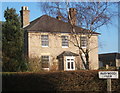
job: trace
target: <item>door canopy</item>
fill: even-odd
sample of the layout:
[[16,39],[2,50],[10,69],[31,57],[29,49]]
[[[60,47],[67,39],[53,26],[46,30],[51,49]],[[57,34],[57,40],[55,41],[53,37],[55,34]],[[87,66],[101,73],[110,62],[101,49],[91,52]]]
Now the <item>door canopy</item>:
[[69,51],[66,51],[62,52],[59,56],[58,54],[57,58],[62,58],[64,56],[80,56],[77,54]]

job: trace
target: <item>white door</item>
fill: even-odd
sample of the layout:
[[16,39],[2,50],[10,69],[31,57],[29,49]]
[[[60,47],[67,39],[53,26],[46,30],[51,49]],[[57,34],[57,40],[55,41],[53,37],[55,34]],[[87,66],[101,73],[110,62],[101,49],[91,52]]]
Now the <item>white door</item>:
[[67,56],[66,59],[66,70],[75,70],[75,57],[71,56]]

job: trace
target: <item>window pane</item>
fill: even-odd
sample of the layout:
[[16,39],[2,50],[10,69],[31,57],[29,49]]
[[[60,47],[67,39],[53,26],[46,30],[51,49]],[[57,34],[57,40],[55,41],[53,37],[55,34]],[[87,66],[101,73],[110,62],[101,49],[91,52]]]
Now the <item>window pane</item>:
[[70,62],[68,62],[68,69],[70,69]]
[[74,59],[71,59],[71,61],[74,61]]
[[48,35],[41,35],[41,40],[42,46],[48,46],[49,44]]
[[68,36],[61,36],[62,40],[62,46],[67,46],[68,48]]
[[67,59],[67,61],[70,61],[70,59]]
[[49,68],[49,56],[41,56],[42,66],[42,68]]
[[43,56],[41,57],[42,63],[48,63],[49,61],[49,56]]
[[73,62],[71,62],[71,69],[75,68],[73,66]]
[[81,47],[86,47],[87,45],[87,38],[85,37],[80,37],[81,43]]
[[49,68],[49,64],[47,63],[42,63],[42,68]]

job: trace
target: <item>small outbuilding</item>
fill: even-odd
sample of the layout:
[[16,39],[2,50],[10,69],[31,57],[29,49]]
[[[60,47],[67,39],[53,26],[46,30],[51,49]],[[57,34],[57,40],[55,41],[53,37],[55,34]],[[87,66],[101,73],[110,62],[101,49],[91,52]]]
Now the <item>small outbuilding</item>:
[[115,67],[119,68],[120,66],[120,53],[107,53],[103,54],[99,54],[99,68],[104,67],[107,65],[111,67]]

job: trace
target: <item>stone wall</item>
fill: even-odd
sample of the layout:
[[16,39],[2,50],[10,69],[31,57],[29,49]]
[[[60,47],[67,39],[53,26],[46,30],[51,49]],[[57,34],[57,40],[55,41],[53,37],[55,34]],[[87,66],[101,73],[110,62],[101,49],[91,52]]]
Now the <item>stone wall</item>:
[[[58,64],[58,60],[55,58],[64,51],[70,51],[74,53],[77,53],[78,55],[78,48],[74,46],[70,41],[69,43],[69,47],[67,48],[62,48],[62,42],[61,37],[62,35],[66,35],[69,36],[70,39],[72,39],[70,35],[67,33],[52,34],[48,33],[37,33],[29,32],[28,35],[28,56],[31,57],[41,57],[42,55],[46,55],[50,56],[50,69],[53,69],[51,68],[54,63]],[[96,35],[94,36],[92,36],[90,40],[91,44],[90,42],[90,46],[89,46],[91,50],[90,55],[90,68],[93,69],[98,69],[98,39]],[[41,38],[40,36],[43,35],[49,35],[49,47],[42,47],[41,44]],[[79,58],[76,59],[80,61],[78,62],[82,62],[80,60]],[[80,64],[80,65],[82,68],[81,63]]]

